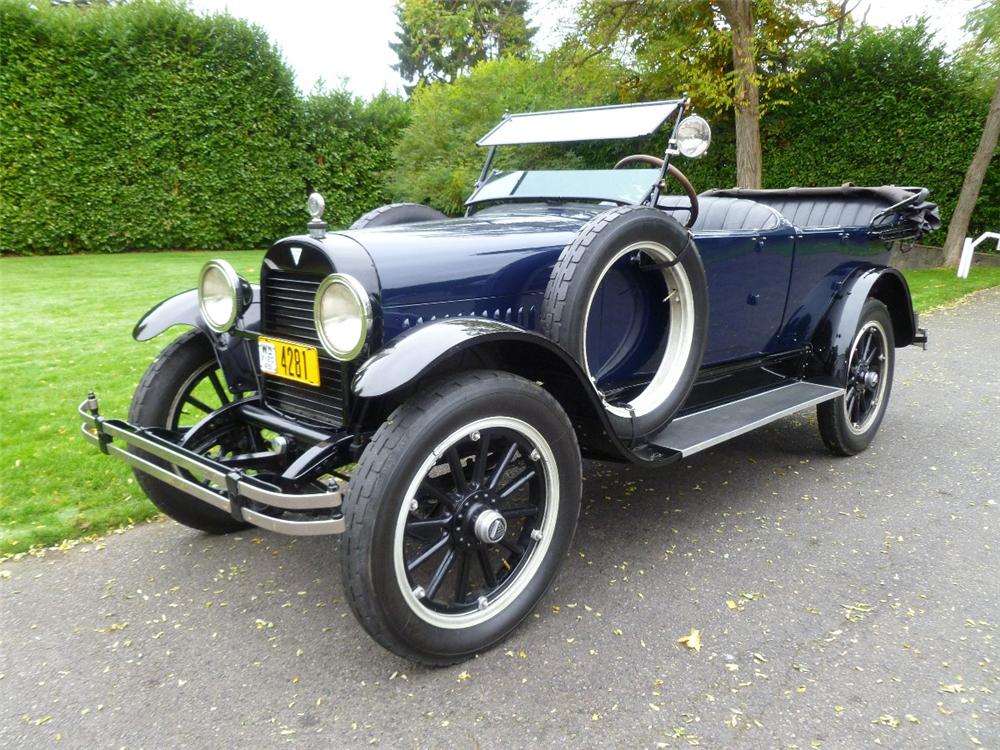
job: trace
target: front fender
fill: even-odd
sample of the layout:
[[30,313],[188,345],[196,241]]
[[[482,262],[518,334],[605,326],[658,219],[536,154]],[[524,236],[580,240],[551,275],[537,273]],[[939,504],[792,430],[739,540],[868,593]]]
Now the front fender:
[[[132,334],[135,341],[146,341],[156,337],[175,325],[184,325],[201,329],[207,334],[209,330],[203,320],[199,310],[197,289],[191,289],[163,300],[148,311],[135,325]],[[253,301],[244,314],[242,320],[244,329],[250,331],[259,330],[260,312],[260,285],[251,285],[253,290]]]
[[567,361],[567,366],[576,370],[580,369],[568,354],[550,340],[507,323],[489,319],[467,318],[454,318],[423,325],[398,337],[365,362],[355,375],[352,386],[355,395],[361,398],[374,398],[387,395],[419,379],[435,369],[437,364],[476,346],[492,343],[521,341],[529,345],[538,346]]
[[650,464],[663,463],[672,456],[644,451],[642,446],[628,446],[617,436],[609,421],[600,396],[580,366],[566,351],[544,336],[501,321],[478,318],[452,318],[423,325],[397,338],[364,363],[353,378],[352,391],[360,399],[371,399],[390,396],[438,372],[445,372],[457,365],[461,354],[476,352],[500,369],[539,383],[555,397],[570,418],[585,455]]
[[841,289],[813,337],[813,361],[810,374],[830,376],[835,384],[846,382],[849,350],[857,329],[865,302],[871,297],[881,300],[888,307],[893,323],[894,336],[897,347],[907,346],[914,341],[917,323],[907,282],[898,270],[890,267],[868,267],[856,273],[844,281]]

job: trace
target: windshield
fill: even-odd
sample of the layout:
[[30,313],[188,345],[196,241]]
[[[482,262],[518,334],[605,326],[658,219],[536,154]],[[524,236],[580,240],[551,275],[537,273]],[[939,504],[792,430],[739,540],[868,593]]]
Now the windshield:
[[656,190],[662,174],[655,168],[626,169],[590,168],[614,165],[625,155],[660,153],[662,134],[656,134],[667,120],[678,119],[689,100],[685,99],[530,113],[508,114],[477,143],[490,148],[474,193],[466,202],[466,206],[503,201],[561,200],[608,201],[623,204],[639,203]]
[[563,143],[577,141],[636,138],[652,134],[672,115],[676,113],[683,100],[668,100],[664,101],[508,115],[477,143],[481,146],[491,146],[548,143]]
[[636,203],[645,197],[658,177],[659,169],[637,169],[573,170],[551,170],[496,172],[467,200],[466,205],[514,198],[519,200],[576,199]]

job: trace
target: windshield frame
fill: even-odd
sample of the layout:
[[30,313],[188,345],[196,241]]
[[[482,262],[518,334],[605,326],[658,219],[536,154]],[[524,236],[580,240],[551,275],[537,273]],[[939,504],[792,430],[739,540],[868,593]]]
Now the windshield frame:
[[[619,134],[623,131],[607,128],[603,131],[605,135],[589,135],[587,140],[633,140],[653,133],[672,117],[673,122],[660,169],[656,178],[641,199],[631,205],[654,205],[663,187],[671,156],[679,154],[676,141],[676,131],[685,113],[690,109],[691,99],[684,93],[679,99],[632,104],[562,110],[554,110],[536,113],[506,114],[500,123],[479,140],[476,144],[489,146],[486,159],[472,193],[465,203],[467,216],[474,206],[486,203],[525,202],[529,200],[541,201],[612,201],[624,206],[630,203],[614,197],[603,198],[574,196],[510,196],[479,201],[475,198],[494,173],[490,171],[499,145],[518,145],[522,138],[516,136],[517,132],[524,132],[524,128],[518,128],[511,139],[502,137],[505,124],[520,118],[520,122],[530,122],[529,118],[539,118],[533,122],[543,122],[540,118],[551,116],[550,124],[568,115],[599,116],[591,113],[606,113],[611,110],[620,111],[629,111],[653,105],[674,105],[663,118],[646,118],[643,126],[632,128],[626,137]],[[523,143],[557,143],[578,142],[579,138],[565,136],[558,138],[537,140],[533,137]],[[527,174],[532,170],[519,170]],[[658,119],[655,125],[651,125],[654,119]]]

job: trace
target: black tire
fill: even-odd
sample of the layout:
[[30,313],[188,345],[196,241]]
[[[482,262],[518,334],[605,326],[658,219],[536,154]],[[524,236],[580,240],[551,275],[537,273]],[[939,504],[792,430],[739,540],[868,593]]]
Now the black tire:
[[660,264],[670,301],[669,341],[677,340],[675,348],[668,342],[658,370],[649,386],[624,405],[606,404],[608,415],[617,433],[624,438],[644,437],[664,427],[684,403],[694,383],[703,359],[708,329],[709,304],[707,281],[701,258],[688,232],[672,217],[652,207],[627,206],[608,210],[595,217],[582,228],[572,243],[563,250],[553,269],[545,292],[541,314],[541,332],[564,348],[594,377],[587,364],[587,322],[595,293],[614,264],[624,260],[623,253],[641,252]]
[[[179,422],[186,404],[182,401],[186,391],[189,395],[203,379],[216,378],[215,383],[221,383],[216,357],[211,342],[201,331],[193,330],[181,335],[165,348],[151,364],[139,382],[130,407],[129,420],[132,424],[145,427],[163,427],[174,428]],[[246,528],[250,525],[238,522],[229,514],[189,495],[135,468],[134,474],[140,487],[159,510],[183,525],[212,534],[223,534]],[[135,454],[163,466],[170,466],[167,462],[134,449]],[[208,406],[203,397],[200,402]]]
[[871,443],[880,426],[888,405],[894,370],[895,344],[891,316],[885,305],[877,299],[869,298],[863,306],[858,326],[847,354],[847,392],[844,396],[817,405],[817,419],[821,437],[828,449],[835,455],[850,456],[865,450]]
[[[582,483],[580,455],[573,428],[557,401],[537,385],[514,375],[490,371],[473,371],[439,380],[397,408],[376,433],[352,475],[344,507],[346,528],[341,547],[341,564],[347,600],[362,626],[383,647],[413,661],[438,666],[457,662],[497,645],[530,613],[549,586],[571,542],[579,513]],[[497,544],[479,541],[473,523],[488,511],[510,515]],[[460,481],[450,467],[459,465],[465,490],[449,492]],[[442,545],[433,556],[417,561],[428,552],[423,545]],[[501,457],[516,443],[515,457],[501,464]],[[502,490],[516,485],[514,495],[501,500]],[[513,499],[527,492],[528,501]],[[507,551],[510,542],[521,552]],[[509,480],[515,470],[519,480]]]
[[383,206],[367,212],[350,225],[350,230],[438,220],[447,218],[445,214],[433,208],[421,204],[407,203],[397,203]]

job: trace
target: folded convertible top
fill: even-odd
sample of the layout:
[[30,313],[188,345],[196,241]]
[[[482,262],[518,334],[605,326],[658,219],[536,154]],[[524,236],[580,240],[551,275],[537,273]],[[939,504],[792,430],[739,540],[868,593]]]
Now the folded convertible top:
[[875,233],[886,240],[917,239],[941,226],[937,205],[925,200],[927,192],[924,188],[889,185],[869,187],[846,184],[838,187],[799,187],[783,189],[746,189],[738,188],[709,190],[701,195],[749,199],[770,206],[780,212],[793,224],[802,228],[812,228],[846,226],[867,226]]

